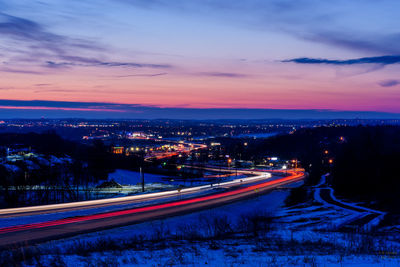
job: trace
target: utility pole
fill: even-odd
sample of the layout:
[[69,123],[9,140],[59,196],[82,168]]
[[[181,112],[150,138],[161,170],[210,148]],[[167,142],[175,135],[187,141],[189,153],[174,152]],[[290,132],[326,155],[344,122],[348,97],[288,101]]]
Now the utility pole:
[[140,167],[140,173],[142,188],[142,192],[145,192],[144,183],[144,175],[142,169],[142,167]]

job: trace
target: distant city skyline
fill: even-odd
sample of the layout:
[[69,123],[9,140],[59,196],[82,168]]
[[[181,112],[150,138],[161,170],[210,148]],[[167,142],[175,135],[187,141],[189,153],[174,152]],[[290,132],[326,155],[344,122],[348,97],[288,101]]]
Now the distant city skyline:
[[71,1],[64,0],[20,1],[0,0],[0,118],[62,118],[71,117],[104,118],[151,118],[214,119],[279,118],[285,119],[318,118],[400,118],[400,48],[397,44],[400,40],[398,14],[400,2],[394,0],[372,1],[257,0],[237,1],[215,0],[211,1],[195,0],[101,0]]

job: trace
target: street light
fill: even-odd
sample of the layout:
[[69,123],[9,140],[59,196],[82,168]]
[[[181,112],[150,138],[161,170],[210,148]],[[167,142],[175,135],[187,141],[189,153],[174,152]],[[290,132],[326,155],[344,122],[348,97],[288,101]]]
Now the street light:
[[287,174],[287,167],[288,166],[284,165],[283,164],[282,169],[285,170],[286,176]]
[[291,162],[293,163],[292,166],[294,165],[294,166],[297,170],[298,164],[298,160],[297,159],[293,159]]
[[140,175],[142,187],[142,192],[145,192],[144,178],[144,174],[142,170],[142,167],[140,167]]

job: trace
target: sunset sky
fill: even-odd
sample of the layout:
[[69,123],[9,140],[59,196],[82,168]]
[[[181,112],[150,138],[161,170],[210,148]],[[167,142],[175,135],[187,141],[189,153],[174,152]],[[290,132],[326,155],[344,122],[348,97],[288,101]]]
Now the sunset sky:
[[234,115],[244,109],[251,109],[260,116],[271,117],[262,111],[279,110],[273,117],[288,114],[286,110],[306,110],[310,112],[303,115],[336,111],[363,111],[356,114],[372,114],[397,113],[383,116],[400,117],[400,21],[399,16],[400,0],[336,0],[328,1],[306,0],[249,0],[243,1],[221,0],[82,0],[0,0],[0,118],[31,116],[132,117],[159,117],[171,110],[177,114],[187,111],[195,118],[197,110],[209,109],[217,113],[231,108]]

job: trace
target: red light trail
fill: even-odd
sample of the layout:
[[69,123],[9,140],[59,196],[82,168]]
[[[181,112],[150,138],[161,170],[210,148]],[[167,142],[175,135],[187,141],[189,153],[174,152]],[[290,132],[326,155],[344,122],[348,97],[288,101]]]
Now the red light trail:
[[296,180],[304,176],[303,172],[288,171],[289,176],[275,180],[262,183],[226,192],[184,200],[150,206],[118,211],[103,213],[72,218],[68,218],[44,222],[0,228],[0,234],[4,234],[22,231],[42,228],[89,221],[132,214],[176,207],[211,200],[222,198],[259,189],[268,187],[293,180]]

